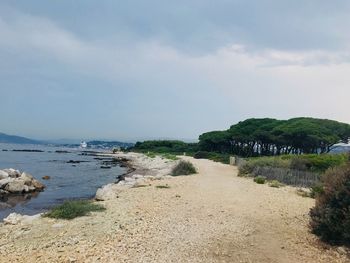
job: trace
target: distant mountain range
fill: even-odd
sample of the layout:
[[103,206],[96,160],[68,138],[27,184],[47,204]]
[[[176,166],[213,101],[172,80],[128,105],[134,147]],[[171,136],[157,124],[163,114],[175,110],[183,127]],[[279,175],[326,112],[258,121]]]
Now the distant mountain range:
[[3,133],[0,133],[0,143],[4,143],[21,144],[45,144],[41,141],[35,140],[24,137],[12,135],[8,135]]
[[[0,133],[0,143],[21,144],[32,144],[45,145],[52,144],[56,145],[73,146],[71,147],[79,146],[79,143],[75,140],[61,139],[63,140],[49,141],[35,140],[24,137]],[[95,141],[91,141],[87,142],[88,148],[92,148],[96,149],[99,148],[103,148],[107,149],[117,147],[130,147],[134,145],[133,143],[129,143],[117,141],[109,141],[93,140]]]

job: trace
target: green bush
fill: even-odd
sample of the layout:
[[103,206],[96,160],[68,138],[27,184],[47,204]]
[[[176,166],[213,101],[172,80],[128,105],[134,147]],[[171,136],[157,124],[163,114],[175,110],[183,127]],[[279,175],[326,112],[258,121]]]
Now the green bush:
[[210,153],[205,151],[199,151],[197,152],[192,156],[196,159],[209,159],[209,157]]
[[288,155],[269,157],[260,157],[248,158],[244,164],[239,167],[241,176],[242,175],[252,174],[256,167],[266,167],[283,168],[287,168],[296,170],[307,171],[317,173],[322,173],[329,169],[346,163],[348,158],[346,154],[323,154],[319,155],[313,154],[306,154],[297,156],[293,155]]
[[346,164],[348,158],[346,154],[319,154],[321,155],[313,154],[309,154],[307,155],[302,155],[298,158],[303,158],[308,164],[309,170],[311,171],[324,173],[327,169],[331,168],[345,164]]
[[259,157],[255,158],[251,158],[247,159],[245,163],[239,167],[240,173],[241,176],[246,175],[252,174],[255,168],[258,167],[266,167],[285,168],[289,168],[290,164],[290,160],[279,157]]
[[293,169],[297,170],[306,171],[310,169],[311,168],[311,164],[310,160],[309,160],[305,158],[301,157],[297,156],[299,157],[294,157],[290,159],[290,168]]
[[171,173],[172,176],[187,175],[193,174],[197,173],[196,169],[193,165],[193,164],[187,161],[185,161],[181,160],[173,169]]
[[129,150],[131,150],[136,152],[140,152],[144,153],[149,152],[153,152],[158,154],[165,153],[169,153],[177,155],[181,155],[185,152],[188,154],[198,151],[198,144],[196,143],[186,143],[181,141],[175,140],[153,140],[151,141],[137,142],[134,147]]
[[311,187],[310,197],[312,198],[316,198],[317,196],[318,195],[323,193],[324,191],[324,187],[322,183],[319,183]]
[[323,183],[323,190],[316,197],[316,203],[315,207],[311,209],[310,214],[311,218],[310,225],[313,233],[317,235],[323,240],[332,243],[350,244],[350,164],[332,169],[326,172],[322,179]]
[[226,164],[230,163],[229,162],[230,155],[228,154],[218,153],[214,152],[198,151],[192,156],[196,159],[207,159],[212,160],[216,162],[220,162]]
[[101,211],[105,210],[105,208],[99,204],[95,204],[88,200],[77,200],[73,201],[67,201],[62,204],[55,207],[52,210],[45,214],[45,216],[52,218],[63,219],[72,219],[78,217],[84,216],[91,212],[97,211]]
[[262,176],[258,176],[254,178],[254,182],[256,182],[258,184],[265,184],[266,180],[266,178]]

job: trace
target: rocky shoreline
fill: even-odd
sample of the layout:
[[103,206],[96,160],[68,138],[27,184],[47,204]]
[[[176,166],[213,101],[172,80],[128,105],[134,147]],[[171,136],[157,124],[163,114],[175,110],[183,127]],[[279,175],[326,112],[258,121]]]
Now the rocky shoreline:
[[45,185],[38,181],[33,176],[28,173],[17,170],[11,168],[9,169],[0,170],[0,201],[5,201],[9,196],[16,195],[20,195],[43,191],[45,187]]
[[[115,154],[95,153],[93,154],[102,160],[107,159],[108,165],[117,165],[121,167],[126,168],[126,172],[116,177],[116,182],[105,185],[98,189],[94,199],[97,201],[104,201],[117,198],[120,193],[130,188],[146,185],[155,180],[170,178],[170,173],[173,167],[176,165],[177,161],[170,160],[159,157],[151,158],[139,153],[124,153],[120,152]],[[36,192],[43,191],[45,186],[35,179],[30,174],[12,169],[6,169],[4,170],[0,170],[0,200],[6,200],[9,196],[14,195],[33,194]],[[29,221],[32,219],[36,219],[40,218],[40,214],[33,216],[22,215],[15,213],[11,213],[8,217],[3,219],[5,224],[19,224],[25,221]]]
[[115,183],[108,184],[98,189],[96,193],[95,200],[99,201],[103,201],[112,199],[117,198],[119,193],[129,188],[138,187],[149,184],[151,181],[164,179],[165,178],[171,178],[170,173],[172,169],[176,164],[176,161],[168,160],[160,157],[150,158],[143,154],[130,152],[131,153],[120,153],[113,154],[101,154],[101,156],[113,156],[120,166],[127,168],[126,172],[118,177]]

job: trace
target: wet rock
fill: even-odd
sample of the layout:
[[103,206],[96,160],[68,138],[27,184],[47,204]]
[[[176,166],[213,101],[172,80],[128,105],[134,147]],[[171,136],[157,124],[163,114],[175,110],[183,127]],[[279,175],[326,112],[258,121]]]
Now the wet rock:
[[36,190],[41,191],[45,188],[45,185],[38,181],[34,179],[33,178],[32,184],[33,188],[34,186]]
[[47,175],[42,177],[43,180],[47,180],[51,179],[51,177]]
[[24,193],[29,192],[29,190],[28,185],[26,185],[24,180],[15,180],[9,183],[8,183],[4,189],[10,193],[18,194],[19,193]]

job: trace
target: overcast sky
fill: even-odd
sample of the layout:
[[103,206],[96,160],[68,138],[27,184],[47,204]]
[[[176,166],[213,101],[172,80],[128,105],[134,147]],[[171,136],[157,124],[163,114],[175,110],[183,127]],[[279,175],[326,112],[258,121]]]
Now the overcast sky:
[[70,138],[83,139],[96,138],[129,140],[160,137],[195,139],[205,131],[224,129],[241,120],[252,117],[271,117],[283,119],[300,116],[308,116],[333,119],[350,123],[350,1],[336,0],[310,0],[306,1],[274,0],[179,0],[175,1],[157,0],[98,1],[94,0],[40,0],[32,1],[0,0],[0,131],[7,133],[45,139]]

